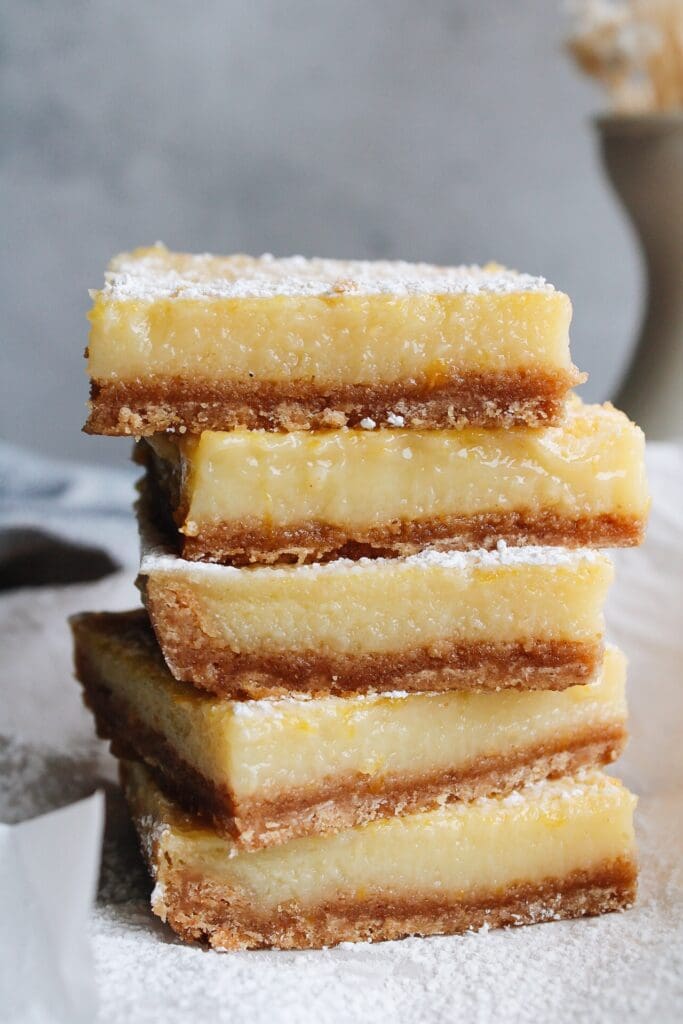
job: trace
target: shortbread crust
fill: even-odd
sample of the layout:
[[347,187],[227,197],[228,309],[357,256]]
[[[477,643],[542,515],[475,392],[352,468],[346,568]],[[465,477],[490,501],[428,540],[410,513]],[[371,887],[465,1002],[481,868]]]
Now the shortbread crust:
[[649,503],[644,464],[643,432],[612,406],[587,406],[573,399],[560,426],[541,431],[464,429],[459,431],[361,430],[287,434],[247,431],[205,432],[198,436],[152,437],[143,445],[154,490],[177,524],[180,553],[187,558],[236,564],[313,561],[340,556],[411,554],[430,544],[448,548],[494,547],[499,540],[515,545],[616,546],[638,544],[642,539]]
[[443,802],[505,792],[521,784],[616,759],[625,742],[624,658],[613,648],[608,649],[598,682],[557,693],[423,694],[377,697],[220,702],[172,679],[164,665],[143,614],[138,613],[81,615],[72,620],[77,672],[102,737],[111,739],[115,754],[145,761],[163,788],[187,809],[210,816],[216,829],[247,849],[276,844],[313,831],[337,830],[391,814],[423,809]]
[[602,658],[604,631],[603,604],[614,573],[608,555],[587,549],[568,551],[558,548],[504,548],[491,552],[426,552],[404,558],[341,560],[320,565],[239,568],[183,560],[174,554],[169,537],[152,524],[144,503],[138,507],[143,546],[139,585],[163,654],[174,676],[225,697],[254,698],[292,694],[319,695],[390,691],[521,688],[560,689],[591,680]]
[[504,893],[479,893],[453,901],[437,896],[399,899],[380,896],[358,900],[352,897],[320,905],[312,915],[287,908],[267,921],[260,920],[247,906],[217,883],[182,875],[162,888],[154,888],[151,910],[187,942],[198,942],[223,952],[260,948],[293,949],[325,948],[343,942],[372,942],[396,940],[411,936],[443,935],[543,923],[592,916],[629,909],[636,900],[637,870],[635,860],[625,858],[607,862],[591,871],[579,871],[560,880],[511,887]]
[[87,434],[142,437],[164,432],[199,433],[205,430],[258,429],[291,431],[352,428],[371,421],[379,427],[393,427],[399,424],[418,429],[459,428],[471,425],[486,428],[526,426],[533,428],[560,423],[568,390],[585,379],[574,372],[543,373],[531,370],[479,373],[449,373],[447,382],[435,384],[406,380],[391,384],[342,385],[321,390],[313,384],[242,381],[221,382],[157,376],[149,381],[91,381]]
[[93,293],[88,367],[91,380],[91,414],[86,429],[95,433],[146,434],[169,430],[230,429],[237,426],[277,429],[325,428],[359,424],[365,418],[390,427],[401,417],[409,426],[540,425],[557,419],[567,390],[583,379],[570,361],[568,332],[572,309],[568,297],[541,279],[496,267],[446,267],[390,262],[285,259],[173,254],[160,245],[119,256],[111,262],[103,291]]
[[632,821],[634,798],[615,780],[596,773],[528,786],[505,797],[449,805],[431,812],[381,820],[333,835],[305,837],[271,849],[241,852],[196,818],[186,816],[157,790],[148,773],[138,764],[124,761],[121,775],[147,863],[155,882],[151,908],[181,936],[227,950],[273,946],[279,948],[313,948],[345,941],[395,939],[411,934],[439,934],[597,914],[630,906],[635,899],[637,874]]

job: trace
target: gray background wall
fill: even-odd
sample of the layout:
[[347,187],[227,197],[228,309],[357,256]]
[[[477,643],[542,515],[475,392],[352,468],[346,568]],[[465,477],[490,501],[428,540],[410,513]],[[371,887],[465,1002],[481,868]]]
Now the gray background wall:
[[171,246],[200,250],[401,257],[444,262],[496,260],[543,275],[571,294],[575,308],[573,343],[576,362],[592,374],[586,397],[608,397],[624,369],[639,314],[640,273],[632,237],[602,175],[588,118],[602,100],[573,70],[561,50],[564,5],[543,0],[200,0],[61,0],[4,0],[0,30],[2,250],[2,391],[0,432],[5,438],[62,456],[115,462],[127,459],[128,443],[80,435],[87,388],[83,365],[88,287],[99,286],[105,261],[118,250],[161,239]]

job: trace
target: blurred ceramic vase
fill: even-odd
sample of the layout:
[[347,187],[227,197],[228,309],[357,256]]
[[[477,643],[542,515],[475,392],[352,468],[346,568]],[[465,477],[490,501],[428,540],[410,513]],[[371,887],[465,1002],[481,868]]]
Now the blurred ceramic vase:
[[636,229],[643,249],[647,274],[647,299],[644,319],[634,355],[624,383],[614,402],[641,425],[650,439],[683,438],[683,114],[653,114],[649,115],[608,115],[597,120],[603,159],[613,186],[620,197]]

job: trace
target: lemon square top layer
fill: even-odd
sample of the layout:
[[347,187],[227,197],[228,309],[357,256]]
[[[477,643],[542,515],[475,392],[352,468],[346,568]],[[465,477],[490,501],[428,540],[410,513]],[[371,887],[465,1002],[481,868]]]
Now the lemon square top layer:
[[568,297],[540,278],[494,266],[445,267],[401,262],[234,256],[174,254],[159,245],[114,258],[102,290],[93,294],[88,368],[92,383],[90,432],[142,434],[179,427],[191,431],[239,426],[285,429],[354,425],[367,418],[391,426],[398,420],[423,426],[514,423],[536,425],[557,419],[567,389],[580,379],[570,360],[568,332],[572,309]]

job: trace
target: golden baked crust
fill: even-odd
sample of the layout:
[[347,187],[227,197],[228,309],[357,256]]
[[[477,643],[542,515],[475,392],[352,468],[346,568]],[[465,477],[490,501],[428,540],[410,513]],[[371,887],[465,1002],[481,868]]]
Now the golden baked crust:
[[175,580],[172,585],[142,576],[137,579],[150,619],[170,671],[177,678],[234,700],[301,694],[316,696],[401,691],[494,690],[504,687],[559,690],[592,680],[600,664],[604,647],[602,641],[537,640],[532,638],[513,643],[447,641],[393,653],[347,653],[327,651],[288,651],[280,653],[235,653],[225,642],[204,632],[192,589]]
[[123,703],[112,695],[83,646],[75,645],[76,673],[83,686],[85,703],[94,714],[99,737],[110,740],[112,753],[119,758],[144,761],[162,790],[188,812],[210,821],[217,832],[231,838],[243,849],[254,849],[281,844],[302,835],[344,829],[383,817],[426,810],[441,803],[506,793],[530,782],[572,774],[584,767],[609,764],[619,756],[628,736],[622,722],[585,729],[568,739],[537,744],[533,749],[515,750],[508,755],[480,757],[463,770],[434,772],[426,775],[375,778],[355,773],[343,779],[333,778],[314,785],[291,788],[268,799],[237,800],[228,786],[215,784],[186,762],[162,733],[147,726]]
[[541,426],[559,423],[567,391],[586,377],[575,370],[546,372],[526,369],[498,372],[460,373],[449,371],[447,379],[427,382],[410,379],[370,385],[356,384],[321,387],[312,382],[273,383],[255,380],[211,381],[156,377],[148,381],[91,381],[90,414],[84,429],[89,434],[142,436],[182,428],[190,433],[238,428],[278,430],[323,429],[358,425],[367,417],[381,426],[391,426],[393,417],[402,415],[406,426],[433,429],[470,425],[486,427]]

